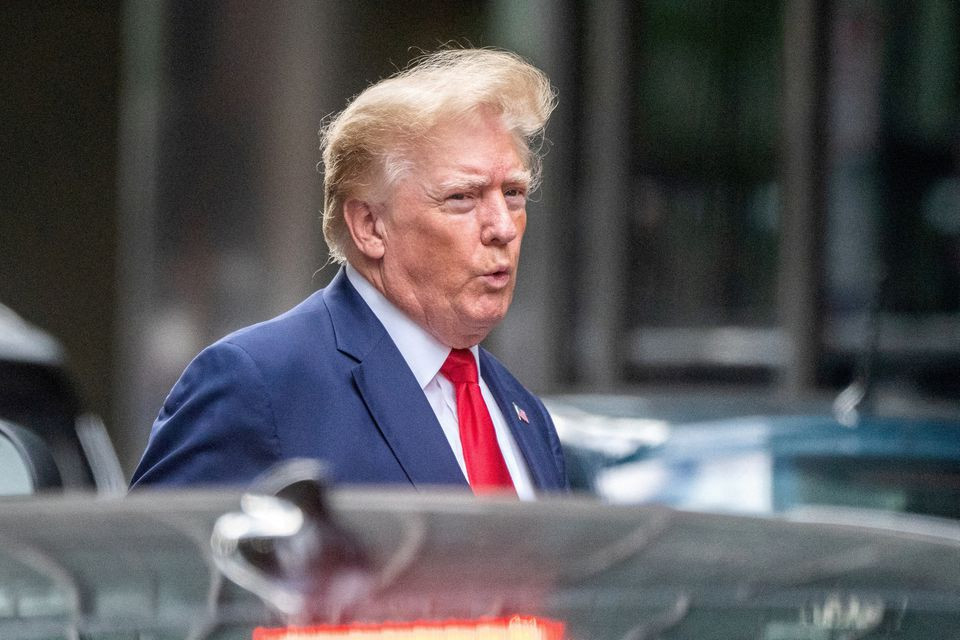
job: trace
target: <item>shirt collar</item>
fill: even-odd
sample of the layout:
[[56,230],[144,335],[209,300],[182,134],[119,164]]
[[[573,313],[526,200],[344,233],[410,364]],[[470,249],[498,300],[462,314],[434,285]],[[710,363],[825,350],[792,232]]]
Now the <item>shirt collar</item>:
[[[450,352],[450,347],[441,343],[392,303],[348,262],[345,267],[347,278],[383,326],[413,373],[421,388],[426,387],[437,374]],[[470,349],[476,359],[478,355],[478,347],[475,345]]]

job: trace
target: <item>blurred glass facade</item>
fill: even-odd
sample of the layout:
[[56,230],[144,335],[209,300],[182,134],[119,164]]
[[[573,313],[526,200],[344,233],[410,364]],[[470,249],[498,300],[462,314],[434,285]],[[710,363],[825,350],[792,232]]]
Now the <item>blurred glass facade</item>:
[[[665,373],[689,379],[692,366],[702,375],[729,380],[768,379],[789,362],[778,301],[791,296],[792,284],[778,275],[779,253],[793,251],[804,239],[787,234],[782,223],[786,156],[783,113],[790,109],[782,85],[790,80],[783,65],[785,29],[796,29],[784,16],[785,3],[649,3],[638,15],[638,127],[633,165],[637,180],[635,216],[631,223],[630,307],[633,374],[643,379],[661,379]],[[812,61],[813,88],[825,114],[811,132],[823,146],[812,159],[820,193],[809,206],[822,208],[799,233],[814,235],[820,256],[818,295],[810,300],[821,318],[818,381],[840,383],[851,374],[854,360],[871,344],[870,327],[877,327],[881,369],[916,374],[908,381],[934,391],[956,394],[957,357],[960,353],[958,237],[960,206],[957,187],[960,138],[957,5],[947,2],[900,3],[842,1],[808,6],[806,19],[819,21],[815,37],[822,38],[822,56]]]
[[629,375],[643,379],[688,378],[692,367],[707,376],[742,380],[772,373],[783,361],[781,341],[769,331],[778,325],[778,250],[781,240],[780,214],[781,134],[783,9],[780,3],[713,2],[709,3],[652,3],[635,14],[637,56],[634,146],[630,164],[634,178],[634,197],[625,238],[631,247],[628,267]]

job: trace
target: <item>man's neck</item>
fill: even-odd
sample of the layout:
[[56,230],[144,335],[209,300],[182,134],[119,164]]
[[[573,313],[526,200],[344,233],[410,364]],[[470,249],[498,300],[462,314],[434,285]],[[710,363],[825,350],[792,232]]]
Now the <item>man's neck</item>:
[[355,268],[348,263],[345,267],[347,277],[351,284],[384,327],[410,368],[422,389],[434,377],[451,349],[442,343],[420,326],[393,303]]

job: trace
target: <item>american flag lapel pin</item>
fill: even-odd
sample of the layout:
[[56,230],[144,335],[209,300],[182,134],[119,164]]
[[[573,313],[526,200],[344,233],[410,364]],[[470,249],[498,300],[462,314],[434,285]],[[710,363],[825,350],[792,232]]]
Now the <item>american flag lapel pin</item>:
[[527,415],[525,411],[521,408],[515,403],[512,403],[516,413],[519,420],[525,423],[529,424],[529,420]]

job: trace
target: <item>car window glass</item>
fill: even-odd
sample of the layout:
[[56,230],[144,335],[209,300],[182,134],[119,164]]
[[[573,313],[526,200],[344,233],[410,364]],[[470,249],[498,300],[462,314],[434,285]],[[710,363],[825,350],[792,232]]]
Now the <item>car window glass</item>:
[[21,495],[27,495],[33,493],[34,488],[29,469],[19,450],[15,446],[4,434],[0,433],[0,496]]

